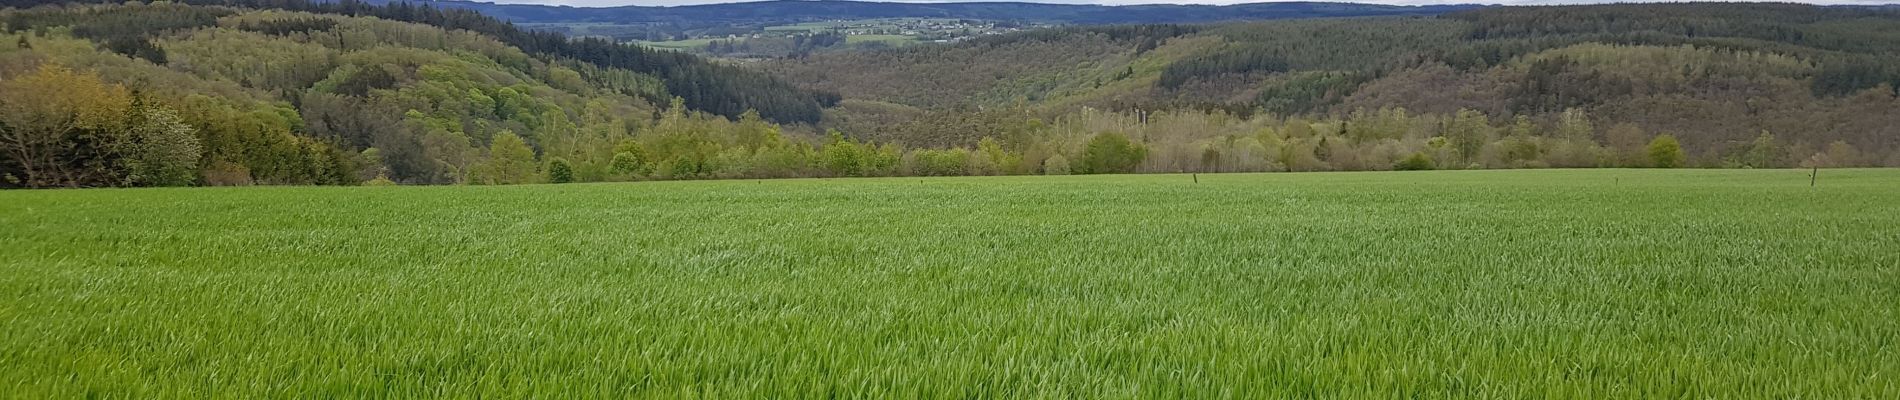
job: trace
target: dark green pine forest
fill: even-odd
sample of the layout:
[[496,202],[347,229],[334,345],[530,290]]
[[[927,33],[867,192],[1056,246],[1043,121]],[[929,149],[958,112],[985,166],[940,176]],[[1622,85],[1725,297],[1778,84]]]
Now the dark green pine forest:
[[1310,19],[1198,25],[1070,26],[898,49],[834,51],[749,64],[523,29],[475,12],[410,5],[288,0],[190,0],[154,3],[12,2],[0,14],[0,188],[280,184],[492,184],[679,179],[864,176],[1618,167],[1770,168],[1900,166],[1900,11],[1777,4],[1681,4],[1487,8],[1433,16]]

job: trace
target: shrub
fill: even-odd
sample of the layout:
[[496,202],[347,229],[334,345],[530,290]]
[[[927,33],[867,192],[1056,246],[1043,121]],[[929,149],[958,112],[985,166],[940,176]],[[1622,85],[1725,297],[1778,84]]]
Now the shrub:
[[1098,135],[1087,144],[1082,158],[1083,164],[1081,172],[1091,174],[1124,173],[1132,172],[1146,156],[1146,148],[1131,141],[1126,137],[1117,133],[1104,133]]
[[1045,160],[1043,164],[1043,173],[1046,175],[1069,175],[1071,172],[1069,162],[1066,158],[1060,155],[1055,155]]
[[641,159],[635,153],[629,152],[617,152],[610,161],[610,169],[615,174],[630,177],[642,172],[643,167]]
[[364,182],[363,186],[385,187],[392,186],[397,186],[397,184],[388,178],[387,175],[380,174],[375,178]]
[[250,169],[240,164],[220,160],[212,163],[203,173],[204,183],[210,186],[248,186],[254,184]]
[[1422,152],[1418,152],[1401,160],[1395,164],[1393,168],[1400,171],[1411,171],[1430,170],[1435,169],[1435,165],[1432,159],[1427,155]]
[[574,173],[573,166],[565,159],[556,157],[551,159],[547,168],[548,174],[548,182],[557,184],[574,182]]
[[1647,147],[1647,153],[1652,167],[1663,168],[1676,168],[1682,166],[1685,158],[1679,142],[1673,135],[1665,134],[1655,137]]

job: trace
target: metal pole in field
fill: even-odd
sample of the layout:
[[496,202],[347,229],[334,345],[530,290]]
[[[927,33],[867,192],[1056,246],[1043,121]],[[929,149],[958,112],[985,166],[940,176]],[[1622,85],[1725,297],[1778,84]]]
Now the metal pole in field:
[[1810,175],[1811,179],[1811,187],[1815,187],[1818,180],[1818,166],[1814,166],[1812,170]]
[[1198,184],[1198,174],[1196,173],[1191,175],[1193,179],[1194,183]]

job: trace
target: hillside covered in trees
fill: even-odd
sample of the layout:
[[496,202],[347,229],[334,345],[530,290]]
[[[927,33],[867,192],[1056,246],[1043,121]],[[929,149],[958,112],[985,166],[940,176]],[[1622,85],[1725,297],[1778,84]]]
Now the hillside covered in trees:
[[[528,31],[498,19],[465,9],[440,9],[408,2],[383,2],[379,5],[359,0],[179,0],[154,2],[255,9],[269,9],[376,18],[429,25],[448,30],[465,30],[485,36],[535,56],[576,60],[608,68],[622,69],[659,78],[669,91],[694,109],[734,118],[753,109],[769,120],[786,123],[810,123],[820,117],[819,110],[836,102],[836,94],[800,91],[769,76],[679,53],[618,44],[598,38],[569,38],[556,33]],[[115,4],[126,2],[110,0],[20,0],[4,4],[19,7],[98,3]],[[112,30],[111,35],[121,37],[150,36],[153,32],[139,31],[165,27],[149,27],[134,21],[120,21],[131,24]],[[664,98],[649,98],[657,102],[665,102]]]
[[797,122],[816,120],[825,95],[799,90],[765,75],[670,52],[521,31],[480,14],[405,6],[267,0],[256,2],[223,2],[258,8],[167,3],[110,5],[56,4],[0,12],[0,185],[34,187],[211,184],[355,184],[367,181],[413,183],[491,183],[631,179],[661,165],[666,178],[704,177],[712,173],[698,153],[673,160],[675,152],[697,152],[704,147],[694,135],[671,142],[667,133],[690,129],[695,136],[746,131],[753,146],[790,143],[770,121]]
[[[1111,24],[1200,23],[1227,21],[1359,16],[1430,15],[1475,8],[1477,5],[1421,5],[1411,6],[1330,2],[1268,2],[1226,5],[1152,4],[1131,5],[1061,4],[1026,2],[885,2],[834,0],[775,0],[669,6],[572,7],[531,4],[500,4],[476,1],[442,0],[421,0],[415,2],[436,7],[473,10],[511,22],[543,24],[589,24],[625,26],[645,39],[655,40],[659,37],[712,37],[753,32],[765,27],[809,22],[893,18],[943,18],[1024,24],[1088,25]],[[401,0],[371,0],[377,2]]]
[[36,7],[0,9],[0,187],[66,187],[273,184],[485,184],[721,178],[1582,167],[1819,167],[1900,166],[1900,16],[1893,11],[1768,4],[1633,5],[1486,9],[1442,16],[1321,19],[1211,25],[1145,25],[1057,28],[904,49],[827,53],[739,67],[674,52],[521,29],[475,12],[399,4],[289,0],[186,0],[179,2],[92,4],[29,2]]
[[[1056,152],[1072,151],[1078,138],[1107,132],[1128,137],[1149,151],[1137,171],[1236,171],[1645,166],[1755,167],[1900,165],[1900,102],[1894,98],[1900,70],[1900,13],[1878,9],[1777,4],[1658,4],[1489,8],[1434,17],[1318,19],[1211,25],[1158,25],[1062,28],[980,39],[962,44],[819,55],[780,61],[765,68],[809,88],[840,92],[846,100],[826,117],[825,126],[868,140],[969,147],[982,138],[1028,129]],[[1679,161],[1662,149],[1679,146]]]
[[472,9],[513,22],[598,22],[695,24],[724,23],[782,24],[813,21],[911,17],[1033,21],[1077,24],[1186,23],[1271,19],[1387,15],[1428,15],[1475,8],[1475,5],[1427,5],[1413,6],[1336,2],[1261,2],[1226,5],[1172,4],[1147,4],[1126,6],[999,1],[922,3],[834,0],[817,1],[775,0],[671,6],[568,7],[530,4],[499,4],[488,2],[452,0],[423,0],[417,2],[438,7]]

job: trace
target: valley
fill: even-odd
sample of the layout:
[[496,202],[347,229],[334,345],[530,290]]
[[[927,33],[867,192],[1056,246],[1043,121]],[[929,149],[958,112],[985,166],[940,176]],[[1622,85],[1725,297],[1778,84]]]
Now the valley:
[[1003,398],[1900,398],[1900,144],[1900,7],[1718,2],[1518,6],[1303,3],[1147,5],[781,1],[675,6],[578,7],[437,0],[13,0],[0,2],[0,393],[19,398]]

